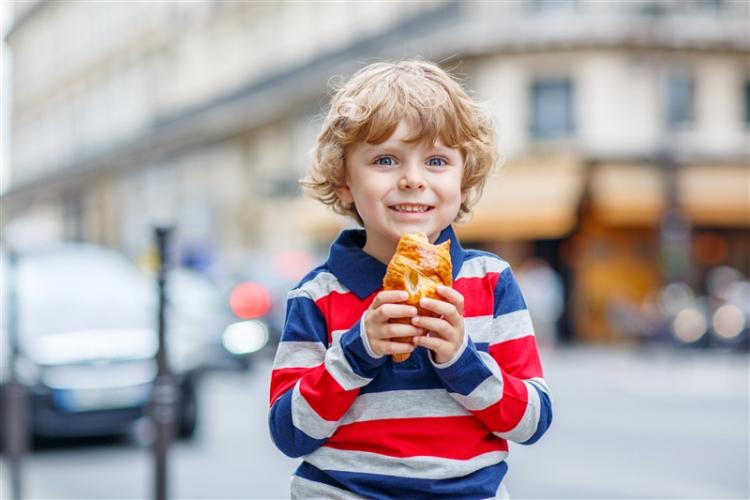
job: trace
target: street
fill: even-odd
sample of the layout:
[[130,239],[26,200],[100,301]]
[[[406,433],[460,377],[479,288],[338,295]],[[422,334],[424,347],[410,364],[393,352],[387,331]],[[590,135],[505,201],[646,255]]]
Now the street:
[[[555,415],[552,427],[539,443],[529,447],[511,445],[507,485],[513,498],[748,498],[750,492],[748,481],[748,357],[742,354],[683,350],[634,351],[583,347],[542,351],[545,374],[554,396]],[[248,373],[213,373],[202,387],[202,420],[195,440],[175,444],[171,450],[169,496],[178,499],[281,498],[288,496],[288,480],[298,461],[285,458],[271,443],[266,425],[268,381],[272,358],[270,354],[258,361]],[[48,445],[34,451],[24,462],[25,498],[92,499],[152,497],[152,465],[149,449],[134,438],[116,441],[100,441],[72,446]],[[2,461],[2,498],[9,498],[8,462]]]

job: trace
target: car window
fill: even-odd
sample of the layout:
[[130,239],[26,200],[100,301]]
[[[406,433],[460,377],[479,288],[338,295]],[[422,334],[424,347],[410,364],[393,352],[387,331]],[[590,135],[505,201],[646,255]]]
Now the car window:
[[150,326],[154,323],[155,286],[123,257],[107,251],[77,249],[73,250],[26,256],[18,263],[18,283],[19,322],[24,335],[51,335],[76,331],[108,328],[117,329],[141,328]]

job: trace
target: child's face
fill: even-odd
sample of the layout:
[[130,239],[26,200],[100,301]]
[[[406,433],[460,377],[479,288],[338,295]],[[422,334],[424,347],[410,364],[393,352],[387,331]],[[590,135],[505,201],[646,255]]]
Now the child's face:
[[411,127],[402,119],[391,137],[381,144],[356,143],[348,147],[346,152],[347,186],[339,190],[338,195],[344,204],[355,203],[358,212],[363,220],[367,235],[365,250],[382,260],[389,259],[403,233],[425,232],[432,243],[436,240],[441,230],[454,221],[465,196],[461,188],[463,172],[463,156],[460,150],[447,147],[439,140],[432,146],[421,143],[408,144],[402,140],[410,137]]

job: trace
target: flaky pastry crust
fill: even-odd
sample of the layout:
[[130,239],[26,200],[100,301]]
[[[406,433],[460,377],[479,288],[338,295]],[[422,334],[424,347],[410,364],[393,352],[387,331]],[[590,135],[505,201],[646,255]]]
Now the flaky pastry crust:
[[[425,297],[442,300],[437,291],[438,285],[452,286],[452,269],[450,255],[450,240],[438,245],[431,245],[425,233],[407,234],[402,235],[395,253],[388,265],[383,284],[383,290],[403,290],[410,293],[406,303],[417,307],[419,316],[436,316],[431,312],[419,307],[420,298]],[[393,362],[402,362],[409,358],[408,354],[393,354]],[[411,337],[400,337],[392,340],[405,343],[411,343]],[[409,324],[410,320],[406,318],[402,318],[392,321]]]

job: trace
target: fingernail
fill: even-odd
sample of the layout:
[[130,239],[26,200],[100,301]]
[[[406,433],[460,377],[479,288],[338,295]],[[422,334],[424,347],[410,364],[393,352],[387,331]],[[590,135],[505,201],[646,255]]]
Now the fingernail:
[[417,324],[419,322],[419,318],[417,315],[415,318],[414,316],[411,320],[413,324]]

